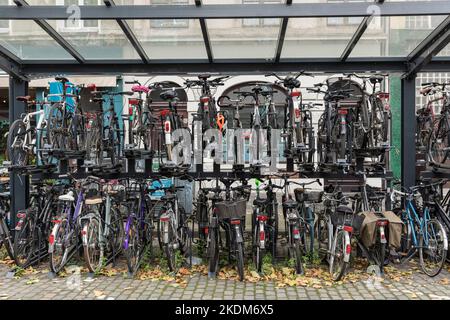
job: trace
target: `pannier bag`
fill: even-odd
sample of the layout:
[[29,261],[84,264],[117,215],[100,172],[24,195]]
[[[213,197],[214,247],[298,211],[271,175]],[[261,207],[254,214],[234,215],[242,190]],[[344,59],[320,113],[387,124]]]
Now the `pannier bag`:
[[376,243],[378,230],[377,229],[377,221],[384,218],[388,220],[389,222],[387,233],[388,240],[389,246],[395,248],[399,248],[401,243],[401,238],[403,226],[403,223],[399,217],[395,215],[392,211],[385,211],[376,213],[367,211],[359,213],[359,217],[360,216],[364,218],[360,235],[360,239],[364,245],[368,248]]
[[244,198],[239,200],[229,201],[224,201],[216,203],[215,205],[218,211],[218,215],[219,219],[244,219],[246,214],[246,206],[247,202]]

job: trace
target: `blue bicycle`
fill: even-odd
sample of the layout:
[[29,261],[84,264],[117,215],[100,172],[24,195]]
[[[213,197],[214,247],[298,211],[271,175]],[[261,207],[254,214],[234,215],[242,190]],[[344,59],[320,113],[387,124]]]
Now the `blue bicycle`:
[[395,201],[395,195],[401,196],[405,200],[401,210],[401,218],[406,226],[406,233],[403,233],[402,238],[403,258],[401,262],[403,263],[408,261],[415,256],[418,251],[420,265],[423,272],[429,276],[433,277],[439,274],[445,262],[447,254],[448,246],[447,234],[442,224],[430,214],[436,209],[439,210],[440,204],[423,200],[422,210],[418,210],[418,201],[422,196],[419,191],[429,187],[432,185],[420,185],[409,188],[405,193],[397,190],[392,190],[391,198]]

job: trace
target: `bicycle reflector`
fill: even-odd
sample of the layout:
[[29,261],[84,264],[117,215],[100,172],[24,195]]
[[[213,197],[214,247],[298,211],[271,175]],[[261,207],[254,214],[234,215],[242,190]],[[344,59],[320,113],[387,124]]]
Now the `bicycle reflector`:
[[231,220],[231,224],[235,225],[239,225],[241,221],[239,220],[241,219],[234,219],[236,220]]
[[339,114],[344,115],[348,114],[348,110],[346,109],[339,109],[338,112]]
[[27,217],[26,216],[26,212],[24,211],[20,211],[17,213],[17,217],[22,219],[23,218]]
[[268,219],[268,217],[264,215],[258,215],[257,218],[258,221],[267,221]]
[[49,244],[52,245],[54,244],[55,240],[55,238],[53,234],[50,234],[49,239]]
[[347,244],[346,247],[346,254],[351,254],[352,249],[350,244]]
[[343,229],[344,230],[351,233],[353,232],[353,227],[351,226],[344,226]]
[[169,216],[161,216],[160,219],[161,222],[165,222],[169,221]]
[[169,133],[171,132],[171,128],[170,121],[168,121],[168,120],[164,122],[164,129],[165,133]]
[[378,226],[385,226],[389,224],[389,221],[387,220],[379,220],[381,221],[377,221],[376,224]]
[[167,109],[162,110],[160,112],[160,116],[163,117],[165,117],[171,112]]
[[200,102],[204,103],[208,103],[210,99],[208,96],[205,96],[200,98]]
[[290,94],[291,97],[297,97],[301,96],[301,92],[299,91],[292,91]]

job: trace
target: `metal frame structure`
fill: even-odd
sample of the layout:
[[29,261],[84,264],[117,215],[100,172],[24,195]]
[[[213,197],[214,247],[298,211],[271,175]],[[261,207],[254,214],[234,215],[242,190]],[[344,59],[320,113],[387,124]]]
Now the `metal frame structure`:
[[[86,59],[44,20],[68,19],[71,11],[66,6],[29,6],[25,0],[14,0],[15,6],[0,6],[0,20],[34,20],[52,38],[76,60],[68,61],[22,60],[0,45],[0,67],[10,75],[10,121],[17,119],[24,110],[23,104],[15,101],[14,96],[27,94],[27,81],[32,78],[60,74],[176,74],[207,72],[247,74],[263,74],[269,72],[291,72],[303,69],[312,72],[383,72],[403,74],[402,85],[402,151],[402,181],[404,186],[409,186],[415,183],[415,170],[411,170],[410,166],[415,155],[414,143],[415,127],[415,76],[420,71],[437,72],[450,71],[450,57],[434,57],[450,42],[450,15],[406,57],[349,58],[350,54],[364,34],[374,16],[437,16],[450,11],[450,1],[393,1],[375,0],[371,3],[366,2],[332,3],[294,3],[290,0],[283,4],[267,4],[259,5],[237,4],[204,5],[201,0],[195,0],[195,5],[119,6],[112,0],[104,0],[104,6],[80,6],[80,17],[84,20],[115,20],[139,55],[140,60],[114,60],[102,61]],[[227,60],[214,58],[205,19],[235,19],[237,18],[281,18],[281,24],[275,52],[273,59],[235,59]],[[364,17],[362,21],[340,57],[336,58],[310,59],[282,59],[281,55],[289,18],[311,18],[313,17]],[[200,23],[207,59],[199,60],[156,60],[150,59],[126,21],[132,19],[198,19]],[[12,195],[14,212],[26,205],[28,186],[20,183],[17,176],[13,173],[12,182]]]

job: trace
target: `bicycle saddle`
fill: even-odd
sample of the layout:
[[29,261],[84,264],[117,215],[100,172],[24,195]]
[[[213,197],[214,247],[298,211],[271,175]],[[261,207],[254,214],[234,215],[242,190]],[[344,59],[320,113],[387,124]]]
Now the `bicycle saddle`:
[[176,195],[174,194],[167,194],[169,195],[165,195],[161,197],[161,200],[164,201],[171,201],[176,199]]
[[134,92],[145,93],[147,93],[151,90],[148,87],[140,85],[135,85],[130,89]]
[[103,201],[102,197],[98,196],[90,198],[89,198],[85,200],[85,204],[88,205],[92,205],[99,204],[103,203]]
[[353,210],[347,206],[343,205],[341,205],[337,207],[336,212],[342,214],[353,214]]
[[32,98],[29,96],[17,96],[16,99],[18,101],[27,102]]
[[285,207],[287,209],[294,209],[298,207],[298,205],[297,201],[290,199],[283,202],[283,207]]
[[72,202],[75,201],[74,195],[73,191],[70,191],[66,194],[62,195],[58,197],[59,200],[64,201],[68,201]]
[[164,101],[171,100],[175,99],[178,95],[176,91],[174,90],[169,90],[162,92],[160,95],[161,99],[166,100]]
[[256,198],[255,200],[254,198],[253,205],[259,206],[262,206],[266,204],[267,203],[267,199],[263,198]]
[[61,76],[58,76],[54,78],[56,79],[54,80],[62,82],[65,83],[70,81],[66,78]]
[[198,78],[201,80],[205,80],[211,77],[211,75],[209,74],[202,74],[198,75]]
[[373,84],[381,83],[384,79],[384,77],[380,76],[371,76],[369,79],[369,81]]
[[7,199],[9,199],[10,195],[10,192],[0,192],[0,198]]

